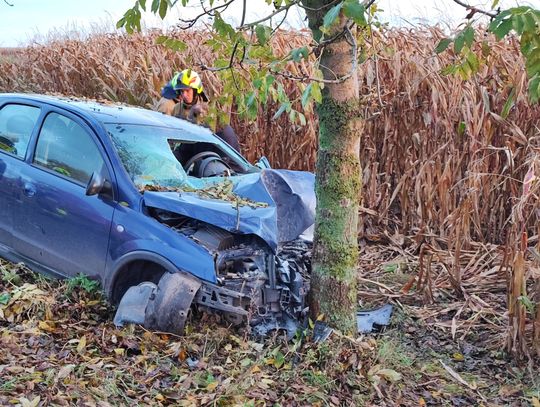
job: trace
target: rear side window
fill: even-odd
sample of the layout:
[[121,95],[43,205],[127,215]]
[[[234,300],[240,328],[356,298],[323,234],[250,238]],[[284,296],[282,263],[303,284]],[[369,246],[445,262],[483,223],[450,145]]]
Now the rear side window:
[[54,171],[79,183],[86,185],[94,171],[104,172],[104,162],[100,152],[89,133],[77,123],[69,118],[56,113],[50,113],[45,120],[39,136],[34,157],[34,163]]
[[40,109],[36,107],[16,104],[8,104],[0,109],[0,150],[8,152],[21,158],[25,157],[26,152],[32,132],[40,114]]

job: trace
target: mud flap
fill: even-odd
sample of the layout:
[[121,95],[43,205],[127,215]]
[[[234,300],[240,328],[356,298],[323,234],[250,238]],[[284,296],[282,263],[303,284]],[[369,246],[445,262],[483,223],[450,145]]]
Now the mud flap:
[[200,287],[201,283],[198,279],[188,274],[176,273],[165,273],[156,287],[154,283],[145,282],[130,288],[121,299],[114,321],[117,326],[121,326],[125,323],[138,323],[149,329],[181,335],[183,333],[184,327],[192,301]]

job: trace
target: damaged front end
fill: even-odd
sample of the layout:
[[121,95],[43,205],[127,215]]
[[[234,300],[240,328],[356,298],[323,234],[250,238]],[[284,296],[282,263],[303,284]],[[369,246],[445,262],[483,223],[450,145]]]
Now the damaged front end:
[[[196,296],[194,302],[199,308],[207,311],[220,313],[228,322],[237,325],[247,322],[252,326],[256,334],[264,335],[273,330],[284,330],[293,335],[297,328],[297,323],[306,311],[305,299],[309,288],[310,258],[310,246],[307,242],[300,240],[287,243],[280,247],[278,253],[274,254],[261,242],[256,238],[235,240],[232,234],[208,225],[195,229],[191,236],[213,252],[217,273],[217,284],[203,283]],[[183,228],[182,233],[191,232]]]
[[[200,310],[218,314],[232,325],[248,324],[256,336],[264,336],[274,330],[285,331],[289,336],[293,336],[307,312],[306,298],[309,288],[311,241],[298,237],[313,224],[314,212],[314,198],[309,194],[299,195],[287,175],[273,170],[249,181],[244,180],[235,185],[235,192],[243,191],[242,196],[264,202],[268,205],[260,208],[236,208],[229,202],[219,202],[203,199],[192,193],[158,192],[145,193],[145,200],[150,215],[180,235],[193,241],[205,248],[215,267],[215,282],[201,280],[188,273],[166,273],[157,284],[146,282],[130,288],[122,298],[115,320],[117,325],[127,322],[141,323],[150,329],[181,334],[191,305]],[[303,180],[309,190],[314,178],[308,175]],[[256,191],[255,196],[245,191]]]

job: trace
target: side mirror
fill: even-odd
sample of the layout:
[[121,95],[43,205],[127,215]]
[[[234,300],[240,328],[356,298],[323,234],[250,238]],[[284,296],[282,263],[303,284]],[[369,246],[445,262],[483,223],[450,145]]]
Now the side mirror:
[[86,195],[89,196],[96,195],[104,193],[111,193],[111,186],[110,182],[105,179],[99,171],[94,171],[87,185],[86,190]]
[[263,156],[255,163],[255,166],[262,169],[271,169],[271,165],[267,157]]

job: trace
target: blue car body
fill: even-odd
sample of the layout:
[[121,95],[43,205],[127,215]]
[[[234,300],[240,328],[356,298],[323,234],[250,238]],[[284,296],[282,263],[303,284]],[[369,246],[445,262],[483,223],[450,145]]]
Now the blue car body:
[[[100,281],[106,293],[117,303],[131,287],[147,282],[163,288],[160,280],[165,273],[179,273],[194,282],[191,298],[204,308],[224,313],[237,320],[253,299],[253,294],[246,291],[246,285],[259,292],[256,302],[261,314],[256,323],[283,324],[285,316],[289,319],[304,306],[305,282],[299,271],[283,270],[295,255],[304,256],[284,249],[314,223],[314,179],[311,173],[262,169],[253,166],[209,130],[182,120],[144,109],[57,97],[0,93],[0,255],[12,261],[21,261],[38,270],[63,277],[83,274]],[[191,164],[190,170],[205,165],[226,169],[226,176],[189,176],[182,173],[183,169],[171,161],[164,162],[164,167],[171,164],[182,181],[174,188],[147,182],[145,173],[136,175],[145,185],[138,185],[128,167],[144,167],[150,160],[154,170],[161,175],[159,156],[145,155],[143,147],[139,160],[127,154],[139,148],[138,142],[124,148],[119,140],[131,132],[140,132],[131,139],[151,143],[152,132],[167,134],[157,140],[195,152],[187,161],[202,156]],[[54,130],[52,122],[59,118],[71,128],[71,133],[84,136],[85,144],[95,144],[88,151],[98,151],[103,165],[92,170],[89,152],[78,152],[75,137],[64,143],[59,130]],[[74,169],[61,166],[49,156],[81,163],[81,176],[74,175]],[[15,113],[22,107],[31,107],[33,127]],[[208,195],[206,191],[218,188],[228,182],[227,198]],[[90,184],[101,178],[100,191],[91,194],[86,180],[91,172]],[[14,124],[14,132],[2,121],[4,116]],[[286,296],[295,297],[290,306],[284,303]]]

